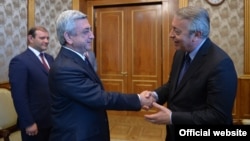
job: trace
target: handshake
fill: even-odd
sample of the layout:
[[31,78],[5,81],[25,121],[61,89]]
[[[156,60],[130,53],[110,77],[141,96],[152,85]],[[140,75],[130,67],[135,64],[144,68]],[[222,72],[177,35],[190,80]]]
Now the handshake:
[[152,108],[153,104],[152,106],[153,102],[156,102],[158,98],[157,94],[155,92],[144,90],[146,91],[142,91],[139,95],[138,93],[139,96],[142,108],[142,109],[146,110],[150,110],[148,109]]
[[158,111],[157,113],[146,115],[144,115],[145,120],[152,123],[157,124],[171,124],[171,119],[172,111],[166,107],[158,104],[158,103],[155,102],[158,101],[158,95],[153,91],[144,91],[137,95],[139,95],[141,104],[141,108],[145,110],[149,110],[150,108],[154,107],[159,110]]

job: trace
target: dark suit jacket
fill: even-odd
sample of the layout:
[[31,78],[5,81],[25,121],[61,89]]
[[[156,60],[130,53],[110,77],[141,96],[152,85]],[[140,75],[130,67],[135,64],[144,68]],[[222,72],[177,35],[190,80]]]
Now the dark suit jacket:
[[95,72],[80,56],[73,52],[63,47],[62,47],[50,70],[49,79],[49,83],[51,91],[53,94],[52,98],[53,102],[52,107],[52,111],[53,127],[51,136],[50,140],[53,141],[110,141],[109,131],[108,118],[105,110],[140,110],[141,106],[138,96],[134,94],[124,94],[113,92],[105,92],[101,81]]
[[[202,46],[196,55],[190,66],[179,85],[180,86],[176,86],[178,80],[178,76],[180,71],[182,62],[184,55],[184,51],[176,51],[173,60],[172,68],[170,76],[169,81],[161,87],[156,90],[159,97],[158,103],[162,104],[167,102],[168,107],[172,112],[172,119],[173,125],[184,124],[198,125],[215,124],[232,124],[232,111],[236,94],[237,84],[237,76],[233,62],[227,54],[208,39],[207,39]],[[173,126],[169,126],[167,133],[170,137]]]
[[[19,126],[23,129],[27,127],[36,122],[39,128],[46,128],[51,127],[51,117],[50,111],[51,101],[50,92],[48,84],[48,73],[44,67],[41,62],[29,48],[27,50],[13,58],[10,62],[9,69],[9,80],[11,87],[11,91],[14,103],[18,116],[18,122]],[[45,56],[50,66],[54,60],[52,56],[45,54]]]

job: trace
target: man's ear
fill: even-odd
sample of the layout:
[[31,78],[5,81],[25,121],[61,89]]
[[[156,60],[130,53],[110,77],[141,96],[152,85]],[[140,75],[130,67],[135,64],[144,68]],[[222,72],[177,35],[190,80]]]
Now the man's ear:
[[30,42],[33,38],[32,35],[28,35],[28,39]]
[[201,31],[196,31],[194,32],[193,41],[199,40],[202,36],[202,35]]
[[194,33],[196,37],[201,38],[202,35],[201,31],[197,31]]
[[72,40],[70,36],[66,31],[64,34],[64,37],[66,41],[68,44],[72,44]]
[[27,38],[29,43],[32,43],[33,37],[32,35],[28,35],[28,37]]

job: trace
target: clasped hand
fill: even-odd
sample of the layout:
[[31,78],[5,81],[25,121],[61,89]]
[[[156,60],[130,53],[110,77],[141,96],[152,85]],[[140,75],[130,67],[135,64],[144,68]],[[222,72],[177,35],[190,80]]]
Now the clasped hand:
[[156,103],[156,98],[153,93],[152,91],[144,91],[139,94],[141,103],[142,109],[148,110],[153,107],[154,107],[159,110],[157,113],[146,115],[144,115],[145,119],[146,120],[152,123],[157,124],[171,124],[171,113],[172,113],[170,109],[169,109],[164,106],[160,105]]
[[151,91],[150,91],[144,90],[146,91],[141,92],[139,95],[142,108],[142,109],[146,110],[150,110],[148,109],[152,108],[153,105],[151,104],[154,102],[156,102],[156,100]]

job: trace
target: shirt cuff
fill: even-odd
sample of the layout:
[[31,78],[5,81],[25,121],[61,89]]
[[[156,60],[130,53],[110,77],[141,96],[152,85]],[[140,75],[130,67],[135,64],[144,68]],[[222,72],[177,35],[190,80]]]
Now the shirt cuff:
[[141,99],[140,94],[137,94],[140,102],[141,102]]
[[172,111],[170,114],[170,124],[174,124],[172,122]]
[[153,90],[152,95],[155,99],[157,102],[158,100],[158,96],[156,92],[154,91]]

